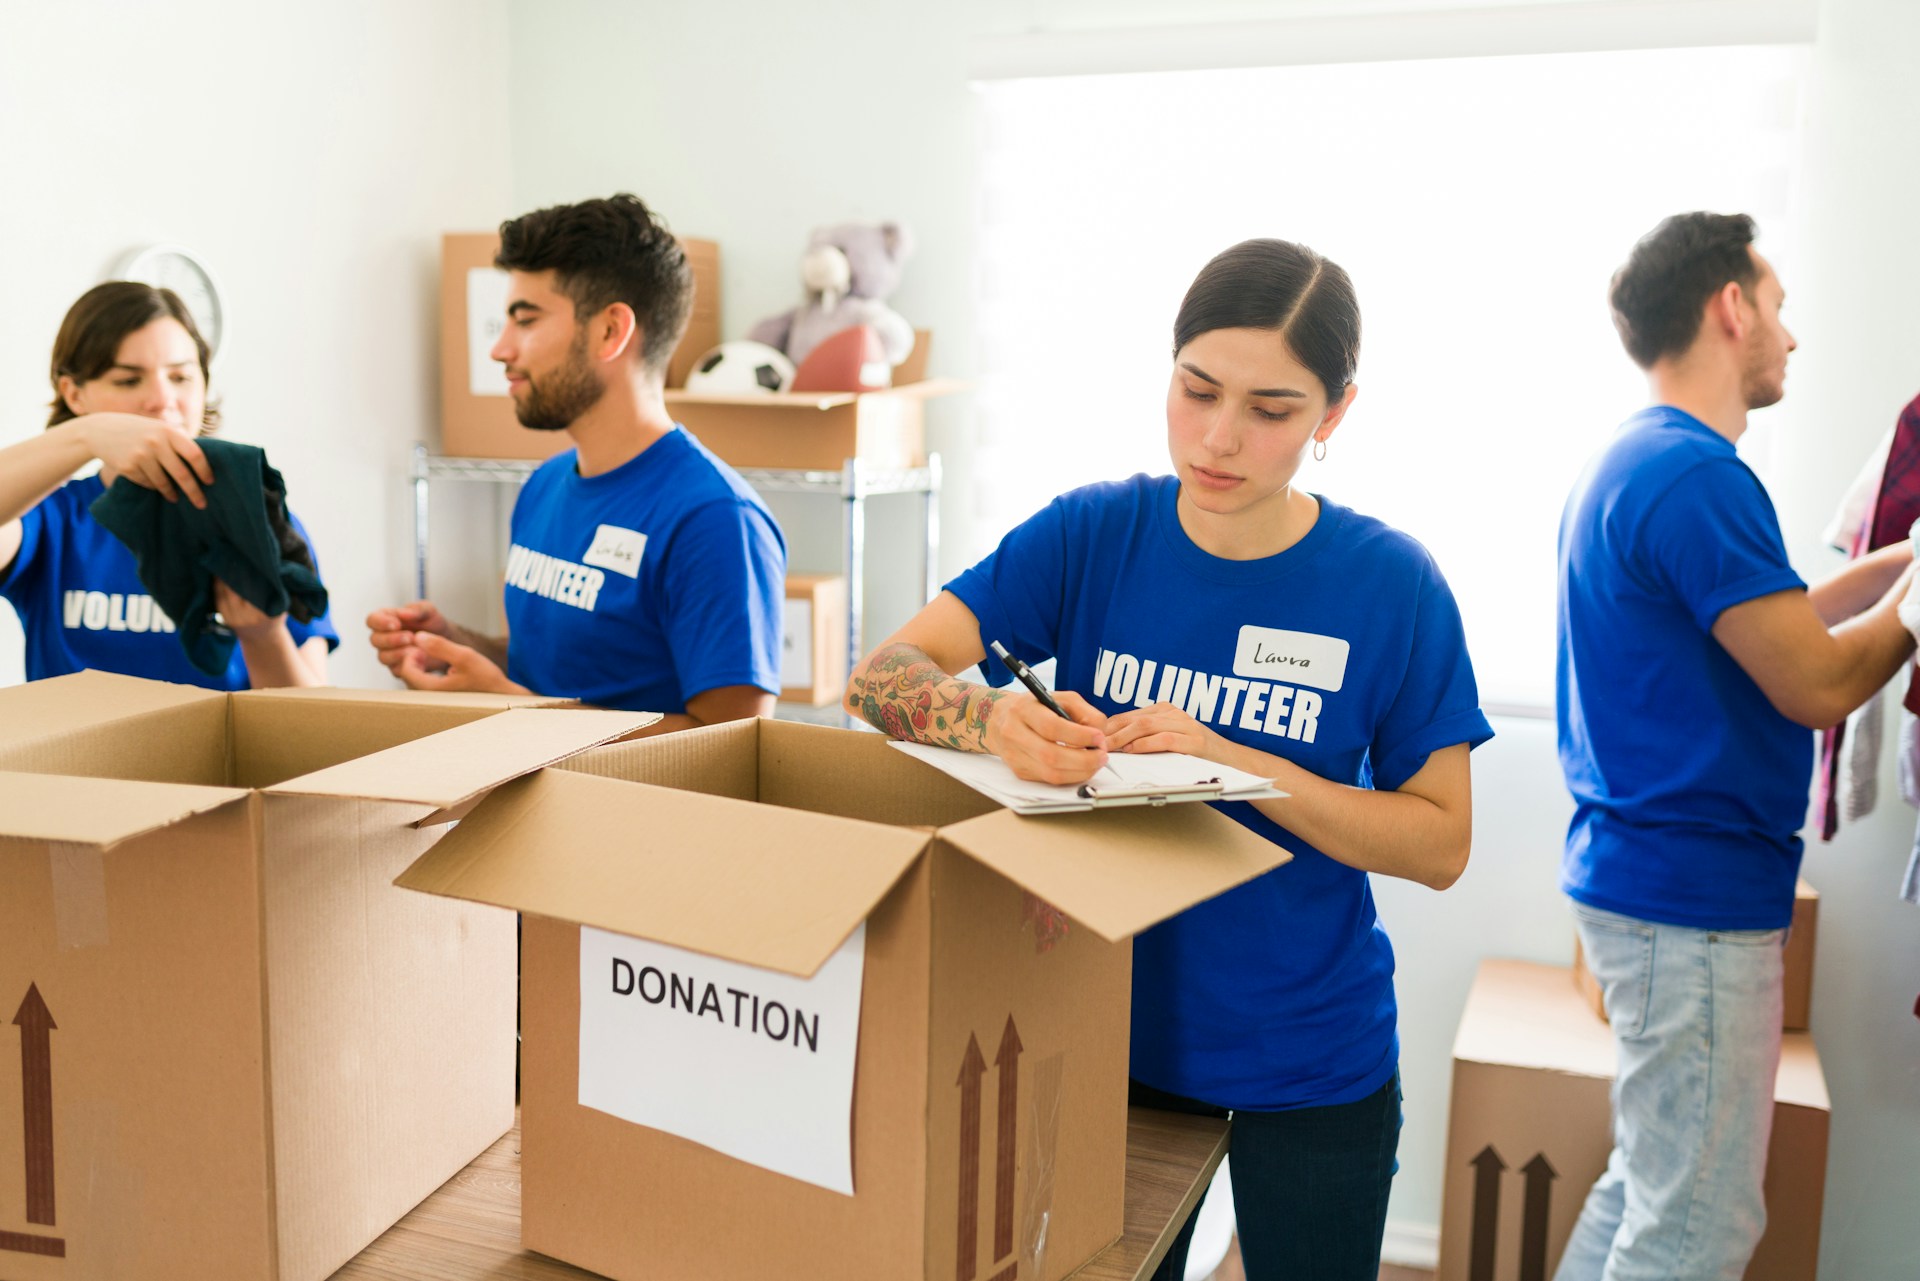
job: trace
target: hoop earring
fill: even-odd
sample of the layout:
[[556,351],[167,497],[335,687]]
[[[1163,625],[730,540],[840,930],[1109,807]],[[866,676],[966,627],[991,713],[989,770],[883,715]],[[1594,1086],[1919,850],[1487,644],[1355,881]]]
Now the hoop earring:
[[1324,439],[1316,439],[1313,448],[1313,457],[1316,462],[1324,461],[1327,451],[1326,443]]

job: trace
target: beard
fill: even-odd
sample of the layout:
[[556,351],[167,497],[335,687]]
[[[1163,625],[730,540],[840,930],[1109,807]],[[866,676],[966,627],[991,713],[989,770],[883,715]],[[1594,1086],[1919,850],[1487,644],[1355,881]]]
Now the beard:
[[585,340],[583,334],[574,344],[565,363],[537,381],[529,373],[526,394],[515,406],[516,416],[524,427],[537,431],[551,432],[564,430],[595,405],[604,393],[604,384],[595,378],[586,357]]
[[1742,368],[1741,389],[1746,408],[1750,411],[1768,408],[1784,398],[1783,372],[1779,362],[1769,353],[1755,346],[1748,351]]

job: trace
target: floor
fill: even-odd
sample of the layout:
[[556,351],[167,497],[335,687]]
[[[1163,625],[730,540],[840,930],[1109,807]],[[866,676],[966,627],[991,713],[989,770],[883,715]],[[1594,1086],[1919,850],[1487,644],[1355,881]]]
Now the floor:
[[[1430,1270],[1406,1267],[1392,1264],[1384,1264],[1381,1271],[1379,1281],[1433,1281],[1434,1273]],[[1245,1281],[1245,1274],[1242,1267],[1236,1241],[1231,1247],[1226,1258],[1208,1281]]]

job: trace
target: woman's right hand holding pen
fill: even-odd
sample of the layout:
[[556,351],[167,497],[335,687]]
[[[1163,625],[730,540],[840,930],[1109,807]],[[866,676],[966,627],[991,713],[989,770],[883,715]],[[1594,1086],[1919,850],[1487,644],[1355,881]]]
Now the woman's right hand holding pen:
[[987,751],[1003,759],[1019,778],[1052,784],[1078,784],[1088,781],[1107,761],[1106,725],[1108,718],[1070,690],[1055,690],[1052,695],[1071,719],[1063,719],[1029,694],[1012,690],[995,699],[983,739]]

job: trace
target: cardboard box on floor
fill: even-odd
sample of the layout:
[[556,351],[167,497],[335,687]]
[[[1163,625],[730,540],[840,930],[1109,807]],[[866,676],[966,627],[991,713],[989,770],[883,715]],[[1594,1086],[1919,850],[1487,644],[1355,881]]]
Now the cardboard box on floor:
[[0,1093],[0,1274],[14,1281],[110,1278],[314,1281],[330,1274],[513,1124],[515,925],[511,914],[392,890],[390,880],[448,829],[414,824],[456,813],[497,783],[648,723],[650,715],[525,708],[534,700],[339,691],[222,693],[91,673],[0,690]]
[[930,399],[965,389],[958,380],[926,378],[931,334],[920,329],[912,352],[894,371],[892,388],[864,393],[787,393],[751,396],[729,396],[669,390],[666,397],[669,412],[718,456],[735,467],[840,471],[848,458],[879,469],[920,467],[926,463],[925,404]]
[[[1437,1281],[1543,1281],[1552,1275],[1590,1187],[1605,1168],[1611,1148],[1610,1086],[1616,1063],[1611,1032],[1587,1008],[1563,968],[1493,959],[1482,964],[1461,1019],[1455,1044]],[[1809,1034],[1788,1031],[1784,1036],[1766,1181],[1768,1227],[1745,1276],[1747,1281],[1813,1281],[1816,1273],[1826,1167],[1830,1105],[1817,1052]]]
[[[944,1281],[1057,1281],[1114,1240],[1122,1228],[1132,934],[1287,860],[1286,852],[1202,804],[1022,819],[894,749],[879,735],[762,719],[599,749],[498,790],[398,884],[523,910],[522,1240],[527,1247],[616,1278]],[[583,924],[790,974],[811,975],[864,919],[866,935],[852,1110],[853,1196],[802,1182],[579,1104]],[[1065,938],[1043,950],[1035,896],[1073,918]]]
[[[1801,878],[1797,883],[1791,926],[1782,957],[1784,970],[1783,1029],[1791,1031],[1809,1029],[1812,980],[1816,946],[1819,894],[1808,882]],[[1597,1017],[1606,1018],[1600,985],[1585,963],[1582,949],[1576,936],[1574,947],[1573,979],[1577,989]]]
[[[503,382],[496,394],[475,392],[475,363],[490,387],[496,366],[485,356],[504,324],[503,304],[485,283],[497,274],[492,264],[500,246],[497,231],[445,234],[442,239],[441,280],[441,453],[452,456],[543,460],[573,446],[566,432],[537,432],[520,425]],[[720,342],[720,249],[714,241],[681,237],[695,283],[693,307],[686,332],[669,360],[667,387],[682,387],[694,359]],[[473,312],[473,302],[485,297],[484,313]]]

